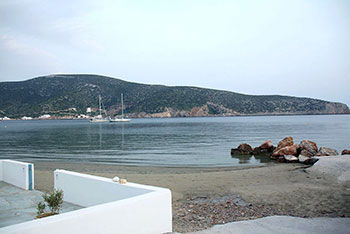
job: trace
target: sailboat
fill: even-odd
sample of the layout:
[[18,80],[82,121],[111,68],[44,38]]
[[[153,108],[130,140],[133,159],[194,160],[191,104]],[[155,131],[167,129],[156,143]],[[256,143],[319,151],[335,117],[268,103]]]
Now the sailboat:
[[130,122],[131,120],[132,119],[124,118],[124,111],[123,98],[123,94],[121,94],[121,98],[122,112],[121,118],[110,118],[109,121],[112,122]]
[[[108,122],[109,120],[109,118],[105,117],[102,116],[102,100],[100,94],[99,96],[99,115],[96,116],[89,119],[90,122]],[[105,110],[104,111],[105,113]]]

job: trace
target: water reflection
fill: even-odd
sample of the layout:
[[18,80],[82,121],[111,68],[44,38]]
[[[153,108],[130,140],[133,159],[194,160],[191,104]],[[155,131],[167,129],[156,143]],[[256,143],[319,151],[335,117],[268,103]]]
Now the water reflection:
[[124,150],[124,123],[122,123],[122,132],[121,137],[122,135],[121,145],[121,149]]
[[266,163],[271,162],[271,160],[269,156],[263,155],[231,155],[231,157],[239,160],[239,164],[253,164]]
[[102,149],[102,127],[100,123],[99,126],[99,148]]

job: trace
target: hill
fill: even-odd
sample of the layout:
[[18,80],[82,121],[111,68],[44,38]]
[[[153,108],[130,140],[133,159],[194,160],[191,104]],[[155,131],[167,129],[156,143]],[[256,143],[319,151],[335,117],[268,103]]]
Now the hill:
[[126,112],[130,117],[172,117],[181,116],[252,115],[297,114],[339,114],[350,113],[349,108],[344,104],[325,101],[316,99],[274,95],[246,95],[233,92],[193,87],[172,87],[160,85],[148,85],[129,82],[109,77],[94,75],[50,75],[19,82],[0,82],[0,116],[16,117],[27,116],[36,117],[43,114],[64,115],[86,114],[86,107],[98,108],[98,95],[101,95],[105,107],[110,115],[121,113],[120,100],[120,94],[124,92],[124,97]]

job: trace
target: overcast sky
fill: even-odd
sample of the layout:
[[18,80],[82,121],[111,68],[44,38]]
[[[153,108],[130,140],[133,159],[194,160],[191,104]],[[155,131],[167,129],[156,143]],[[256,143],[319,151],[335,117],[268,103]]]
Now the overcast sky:
[[111,76],[129,81],[152,84],[177,85],[187,85],[227,90],[249,94],[277,94],[309,97],[342,102],[350,106],[350,0],[344,0],[244,0],[240,1],[228,0],[171,0],[146,1],[126,0],[122,1],[102,0],[91,1],[85,0],[70,1],[26,0],[0,0],[0,81],[17,81],[45,75],[61,73],[87,73]]

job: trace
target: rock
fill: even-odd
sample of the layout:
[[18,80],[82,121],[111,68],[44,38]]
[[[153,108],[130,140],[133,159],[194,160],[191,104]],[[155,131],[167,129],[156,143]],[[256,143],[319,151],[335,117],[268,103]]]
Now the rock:
[[308,157],[315,156],[317,154],[318,150],[317,144],[314,142],[307,140],[302,140],[299,145],[301,150],[301,153],[299,154],[306,156],[310,156]]
[[251,146],[249,144],[244,143],[242,144],[241,144],[237,147],[239,148],[237,149],[242,151],[251,153],[253,150]]
[[274,147],[270,149],[263,149],[259,147],[255,147],[252,153],[253,155],[258,156],[266,155],[267,156],[271,156],[273,151],[276,148]]
[[312,165],[318,161],[319,159],[312,157],[305,156],[300,154],[298,157],[299,162],[302,163],[309,165]]
[[344,149],[341,154],[344,155],[350,155],[350,150],[348,150]]
[[296,145],[288,146],[284,147],[276,151],[271,155],[273,156],[280,156],[289,155],[298,156],[299,154],[299,146],[298,144],[294,144]]
[[307,163],[308,160],[310,160],[310,157],[306,156],[302,154],[301,153],[298,157],[299,162],[303,163]]
[[285,158],[286,162],[298,162],[299,161],[297,157],[293,155],[284,155],[284,160]]
[[312,157],[310,159],[304,162],[304,163],[308,165],[312,165],[316,163],[319,159]]
[[279,157],[283,157],[284,156],[276,155],[272,154],[270,157],[270,159],[277,160],[278,160]]
[[120,179],[119,182],[121,184],[126,184],[127,182],[127,180],[125,179]]
[[111,180],[114,182],[119,182],[119,180],[120,180],[118,176],[116,176]]
[[260,147],[262,149],[270,149],[274,147],[272,141],[270,140],[265,141],[262,145],[261,143]]
[[304,149],[305,150],[301,150],[300,156],[301,155],[308,157],[311,157],[316,155],[317,154],[313,154],[313,153],[309,151]]
[[333,149],[326,147],[320,147],[319,152],[315,155],[320,156],[335,156],[339,155],[337,151]]
[[278,143],[278,145],[275,151],[276,151],[287,146],[292,146],[294,143],[293,139],[290,135],[289,137],[286,137]]
[[252,147],[248,144],[244,143],[238,146],[238,148],[235,148],[231,149],[231,155],[250,155],[253,151]]
[[267,140],[267,141],[263,143],[263,144],[258,147],[255,147],[253,151],[253,155],[266,155],[271,156],[275,148],[273,145],[271,140]]
[[278,162],[286,162],[285,158],[283,157],[285,156],[279,156],[277,159]]

